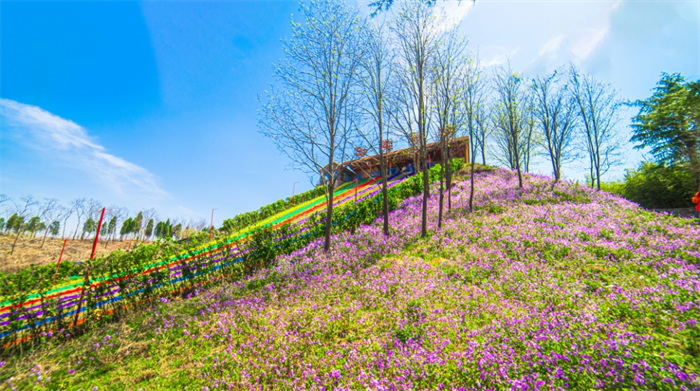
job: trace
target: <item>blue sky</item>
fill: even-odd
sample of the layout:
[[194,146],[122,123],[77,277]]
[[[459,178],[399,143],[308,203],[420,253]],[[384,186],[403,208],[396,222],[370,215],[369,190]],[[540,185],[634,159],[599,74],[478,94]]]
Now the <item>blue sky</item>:
[[[217,208],[214,222],[291,195],[293,182],[299,192],[312,187],[305,173],[286,170],[287,159],[279,153],[273,143],[256,132],[258,97],[273,82],[271,65],[283,55],[280,39],[290,35],[290,17],[298,8],[296,1],[150,2],[0,2],[0,192],[16,199],[28,193],[38,197],[56,197],[65,203],[75,197],[95,198],[107,205],[124,205],[132,211],[155,207],[161,218],[209,218],[212,208]],[[498,1],[480,0],[475,3],[438,1],[454,20],[461,20],[472,50],[478,50],[483,64],[494,66],[510,60],[513,68],[530,77],[574,61],[582,70],[614,85],[625,99],[647,98],[662,72],[680,72],[690,80],[700,79],[700,7],[698,1]],[[609,180],[621,176],[625,167],[635,167],[641,158],[640,152],[629,152],[625,165],[607,175]],[[565,177],[582,179],[586,163],[577,161],[564,168]],[[625,133],[633,111],[627,111],[620,126]],[[354,2],[366,13],[369,1]]]

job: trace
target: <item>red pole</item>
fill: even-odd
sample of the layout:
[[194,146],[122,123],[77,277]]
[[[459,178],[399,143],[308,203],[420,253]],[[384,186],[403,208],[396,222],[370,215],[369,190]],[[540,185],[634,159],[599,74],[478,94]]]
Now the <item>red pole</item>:
[[94,257],[101,229],[106,208],[103,208],[101,214],[101,215],[97,229],[95,238],[90,259],[93,259]]
[[[73,326],[77,326],[78,321],[84,295],[86,287],[90,290],[89,273],[89,269],[86,268],[85,273],[85,277],[81,292],[75,317]],[[91,257],[91,261],[94,257],[94,256],[98,242],[105,211],[106,208],[103,208],[101,214],[100,221],[99,221],[94,242]]]
[[54,276],[53,278],[52,285],[56,284],[55,283],[55,279],[57,275],[61,261],[67,241],[65,238],[62,248],[57,265],[56,271]]

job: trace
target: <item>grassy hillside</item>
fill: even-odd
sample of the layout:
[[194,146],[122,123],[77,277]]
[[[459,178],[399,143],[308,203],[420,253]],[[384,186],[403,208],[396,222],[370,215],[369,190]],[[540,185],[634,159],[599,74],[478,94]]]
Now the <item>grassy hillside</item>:
[[420,197],[410,198],[391,215],[392,234],[384,238],[379,225],[364,226],[352,233],[337,234],[332,252],[323,254],[320,240],[293,254],[279,257],[275,266],[236,282],[174,301],[163,299],[148,313],[139,313],[92,334],[51,346],[59,338],[47,339],[46,348],[2,364],[0,378],[7,389],[123,389],[347,389],[351,390],[428,389],[698,389],[700,366],[700,300],[700,229],[697,222],[649,212],[619,197],[570,184],[557,184],[552,191],[548,177],[527,176],[525,189],[520,190],[512,172],[478,173],[474,214],[467,214],[468,182],[456,185],[452,216],[440,231],[436,230],[437,196],[430,198],[430,237],[420,240]]

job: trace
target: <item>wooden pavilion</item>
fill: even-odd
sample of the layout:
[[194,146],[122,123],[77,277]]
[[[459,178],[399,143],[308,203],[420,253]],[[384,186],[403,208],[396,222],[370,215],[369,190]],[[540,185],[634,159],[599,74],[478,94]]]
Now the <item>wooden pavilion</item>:
[[[337,163],[333,164],[334,177],[336,178],[336,186],[352,181],[381,176],[380,163],[379,155],[367,156],[341,164]],[[411,173],[415,171],[415,160],[419,158],[419,152],[418,148],[406,148],[400,150],[392,151],[385,153],[385,157],[388,164],[387,169],[388,176],[395,175],[401,173]],[[453,158],[463,158],[468,162],[469,156],[469,140],[468,136],[453,139],[450,142],[450,156]],[[438,142],[427,144],[429,166],[432,166],[440,162],[442,157],[442,151]],[[328,179],[328,165],[322,170],[322,174]]]

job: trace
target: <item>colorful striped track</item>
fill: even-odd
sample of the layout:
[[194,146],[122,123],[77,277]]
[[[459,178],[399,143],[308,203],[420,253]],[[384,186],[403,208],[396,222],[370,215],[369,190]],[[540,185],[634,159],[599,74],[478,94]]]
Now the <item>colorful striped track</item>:
[[[20,332],[67,317],[71,323],[76,313],[80,313],[77,325],[85,321],[80,315],[86,314],[88,310],[100,310],[105,314],[113,311],[102,307],[108,304],[113,305],[127,296],[141,295],[146,288],[132,289],[122,292],[119,283],[137,275],[155,275],[154,272],[164,271],[166,275],[161,275],[162,280],[157,284],[149,286],[149,290],[159,289],[173,292],[175,283],[182,282],[197,276],[204,275],[241,260],[243,252],[238,246],[247,241],[256,229],[264,227],[275,229],[286,224],[303,224],[314,214],[325,210],[327,203],[325,196],[321,196],[281,212],[231,235],[222,241],[208,243],[188,252],[157,261],[142,268],[123,271],[119,273],[91,278],[88,286],[80,279],[58,284],[47,291],[30,293],[19,303],[8,300],[0,301],[0,338],[6,339],[13,334],[19,339],[4,344],[4,346],[23,340]],[[333,194],[334,209],[372,197],[381,190],[381,178],[361,180],[356,187],[354,183],[347,183],[339,187]],[[43,309],[42,300],[57,300],[61,314],[50,316]],[[101,286],[105,292],[98,297],[92,294],[92,303],[87,309],[85,299],[81,297],[84,291],[90,291]],[[397,186],[411,175],[398,174],[388,178],[388,187]],[[199,270],[184,273],[192,260],[201,260],[205,257],[210,257],[197,266]],[[22,326],[10,330],[10,319],[21,322]],[[177,290],[187,288],[180,286]]]

